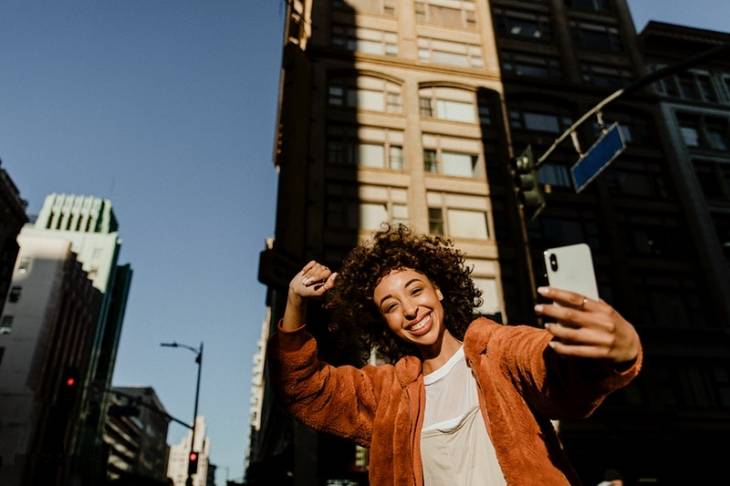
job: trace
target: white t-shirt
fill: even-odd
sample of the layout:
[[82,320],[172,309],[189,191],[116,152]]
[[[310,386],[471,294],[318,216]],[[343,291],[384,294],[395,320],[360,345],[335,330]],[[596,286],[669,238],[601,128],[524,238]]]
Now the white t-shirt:
[[507,485],[496,457],[496,453],[489,437],[479,406],[477,384],[465,360],[462,346],[443,366],[424,377],[426,396],[424,424],[421,436],[421,447],[425,486],[484,485]]

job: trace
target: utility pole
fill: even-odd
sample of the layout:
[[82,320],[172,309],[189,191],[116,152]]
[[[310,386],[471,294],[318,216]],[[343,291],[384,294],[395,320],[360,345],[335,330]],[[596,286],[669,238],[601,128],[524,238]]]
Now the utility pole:
[[196,421],[198,413],[198,409],[200,385],[203,353],[203,342],[201,342],[198,349],[184,344],[180,344],[176,342],[170,343],[160,343],[160,347],[165,347],[184,348],[190,350],[196,354],[195,361],[198,367],[197,372],[196,390],[195,394],[194,409],[192,425],[190,450],[188,457],[188,464],[186,486],[192,486],[192,475],[197,472],[199,456],[199,451],[195,450]]

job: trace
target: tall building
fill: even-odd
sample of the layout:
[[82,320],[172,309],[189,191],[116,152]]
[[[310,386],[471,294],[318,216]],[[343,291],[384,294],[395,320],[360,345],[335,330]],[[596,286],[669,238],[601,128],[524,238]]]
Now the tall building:
[[[169,456],[167,470],[167,477],[173,481],[175,486],[186,486],[186,482],[188,474],[188,461],[191,448],[192,430],[178,444],[171,445]],[[210,440],[206,434],[206,425],[204,417],[198,416],[195,422],[195,445],[194,450],[198,452],[198,461],[197,472],[192,475],[192,486],[206,486],[209,476],[208,469],[208,465],[210,461]]]
[[[708,237],[708,213],[697,210],[698,191],[689,186],[686,162],[679,160],[666,123],[667,110],[662,108],[652,87],[610,103],[601,113],[604,124],[619,123],[628,144],[626,151],[581,194],[574,194],[567,170],[579,158],[569,141],[551,156],[539,170],[547,192],[547,209],[527,227],[533,267],[539,281],[543,249],[585,241],[591,246],[601,295],[637,327],[645,347],[644,373],[630,387],[611,396],[590,420],[561,423],[561,438],[584,482],[599,482],[605,469],[619,469],[628,482],[701,483],[721,472],[719,452],[708,444],[726,433],[730,420],[726,405],[728,360],[730,355],[727,265],[716,236]],[[514,154],[529,144],[540,155],[566,127],[610,93],[649,72],[625,0],[555,0],[529,3],[510,0],[491,1],[504,87],[507,127]],[[591,146],[599,131],[599,121],[596,117],[579,130],[578,137],[583,149]],[[685,59],[703,50],[699,45],[690,46],[686,36],[665,64]],[[704,420],[712,416],[710,433],[697,414],[702,407]],[[716,136],[730,143],[727,128]],[[521,283],[516,288],[524,293],[529,287]],[[499,242],[510,241],[497,233]],[[521,302],[506,296],[506,302]]]
[[10,282],[18,251],[17,236],[23,226],[28,220],[26,213],[27,203],[21,198],[17,187],[4,169],[0,166],[0,315],[2,314],[6,296],[10,288]]
[[94,327],[93,343],[88,371],[82,379],[84,385],[81,411],[83,423],[71,454],[75,458],[69,472],[70,476],[85,484],[95,484],[104,477],[106,460],[102,440],[105,414],[120,334],[132,276],[130,264],[120,264],[118,260],[121,244],[118,232],[118,223],[109,200],[88,196],[50,194],[45,200],[35,224],[24,229],[27,234],[40,237],[64,239],[69,242],[93,285],[102,295],[98,319]]
[[144,478],[164,482],[167,477],[167,462],[169,451],[166,440],[170,420],[164,407],[152,387],[114,387],[112,391],[111,402],[106,418],[104,437],[104,443],[108,446],[107,479],[113,481],[133,478],[137,480]]
[[[727,283],[730,279],[730,61],[725,57],[719,57],[706,64],[665,79],[654,85],[659,96],[663,122],[669,136],[663,140],[668,160],[675,170],[684,211],[688,214],[687,231],[707,263],[699,267],[705,279],[722,288],[727,302]],[[721,452],[712,445],[730,432],[730,340],[728,336],[729,321],[711,308],[703,308],[703,312],[680,318],[693,321],[693,326],[678,326],[675,340],[665,343],[671,350],[665,358],[659,375],[647,376],[647,380],[670,382],[672,386],[662,394],[663,404],[655,409],[657,418],[652,424],[656,435],[671,435],[677,442],[690,445],[674,452],[671,443],[664,442],[662,451],[672,462],[688,464],[687,469],[706,471],[707,477],[718,477],[722,470]],[[730,32],[719,32],[650,21],[640,35],[640,43],[644,57],[650,69],[672,64],[730,41]]]
[[0,321],[0,438],[0,484],[7,486],[42,484],[64,484],[64,476],[70,465],[70,458],[63,453],[73,448],[81,422],[80,379],[88,369],[101,299],[101,294],[91,283],[67,240],[30,235],[24,229],[18,239],[20,248],[12,279],[12,290]]
[[[499,105],[502,89],[496,45],[491,30],[491,13],[486,2],[454,1],[455,9],[407,0],[308,1],[289,1],[285,34],[275,162],[279,175],[276,232],[272,247],[262,255],[260,276],[267,285],[272,326],[282,317],[288,281],[305,261],[316,259],[336,269],[349,250],[384,222],[409,224],[415,231],[441,234],[454,240],[474,269],[474,281],[483,293],[484,303],[480,311],[502,321],[508,317],[503,298],[494,213],[503,210],[490,188],[488,171],[495,159],[483,142],[483,128],[492,121],[491,103]],[[264,390],[260,431],[253,430],[248,480],[312,485],[338,479],[365,480],[364,454],[346,441],[316,434],[278,414],[268,388]],[[336,346],[324,327],[315,329],[323,356],[332,363],[352,362],[354,353]]]
[[[681,411],[663,402],[681,387],[688,393],[709,377],[695,377],[678,386],[675,373],[707,351],[730,356],[725,334],[730,317],[726,263],[717,268],[718,243],[693,235],[694,215],[686,203],[680,165],[669,156],[672,149],[657,95],[649,88],[613,103],[577,132],[581,150],[591,146],[604,126],[618,122],[629,148],[580,195],[573,190],[568,168],[579,158],[570,142],[560,146],[540,168],[539,175],[548,206],[533,222],[527,222],[514,192],[510,161],[530,144],[538,157],[580,116],[613,91],[648,72],[626,0],[449,0],[290,0],[287,5],[274,162],[279,175],[275,237],[261,257],[259,279],[266,284],[271,328],[282,316],[288,281],[306,261],[316,258],[335,270],[350,248],[384,222],[406,222],[416,231],[448,236],[465,252],[485,301],[479,311],[503,322],[535,324],[536,285],[543,283],[542,251],[551,247],[586,241],[591,246],[601,296],[635,324],[646,346],[645,377],[611,397],[590,421],[561,423],[561,439],[585,483],[599,483],[606,469],[619,469],[628,481],[670,482],[680,476],[666,469],[667,457],[689,474],[706,474],[700,466],[722,465],[714,451],[703,449],[707,456],[691,453],[697,443],[667,441],[667,430],[688,438],[710,438],[680,433],[692,424],[676,419]],[[366,455],[348,442],[313,432],[287,418],[275,407],[266,370],[259,429],[253,429],[247,479],[264,484],[324,484],[331,480],[365,482]],[[355,354],[335,343],[319,310],[312,308],[307,320],[319,344],[321,357],[334,364],[355,363]],[[720,372],[711,384],[713,396],[727,392]],[[728,424],[728,416],[713,408],[719,423]],[[699,346],[696,355],[687,357],[687,343]],[[712,365],[727,370],[725,360]]]

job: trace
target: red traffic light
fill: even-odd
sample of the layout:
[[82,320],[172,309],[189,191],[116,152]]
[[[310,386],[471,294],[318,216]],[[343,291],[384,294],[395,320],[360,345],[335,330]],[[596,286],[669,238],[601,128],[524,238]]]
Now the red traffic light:
[[76,384],[76,379],[73,377],[67,377],[66,381],[65,382],[66,386],[71,387],[75,386]]
[[188,475],[197,473],[198,463],[198,452],[192,451],[189,454],[188,471]]

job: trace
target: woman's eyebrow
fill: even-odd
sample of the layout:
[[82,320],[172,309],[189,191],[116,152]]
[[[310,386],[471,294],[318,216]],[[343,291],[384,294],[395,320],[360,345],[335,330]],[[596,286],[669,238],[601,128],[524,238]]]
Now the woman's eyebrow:
[[417,278],[414,278],[410,280],[405,284],[405,288],[408,288],[412,283],[416,282],[421,283],[421,279]]
[[389,298],[390,298],[394,297],[390,294],[388,294],[381,299],[379,303],[379,306],[382,306],[383,302]]

